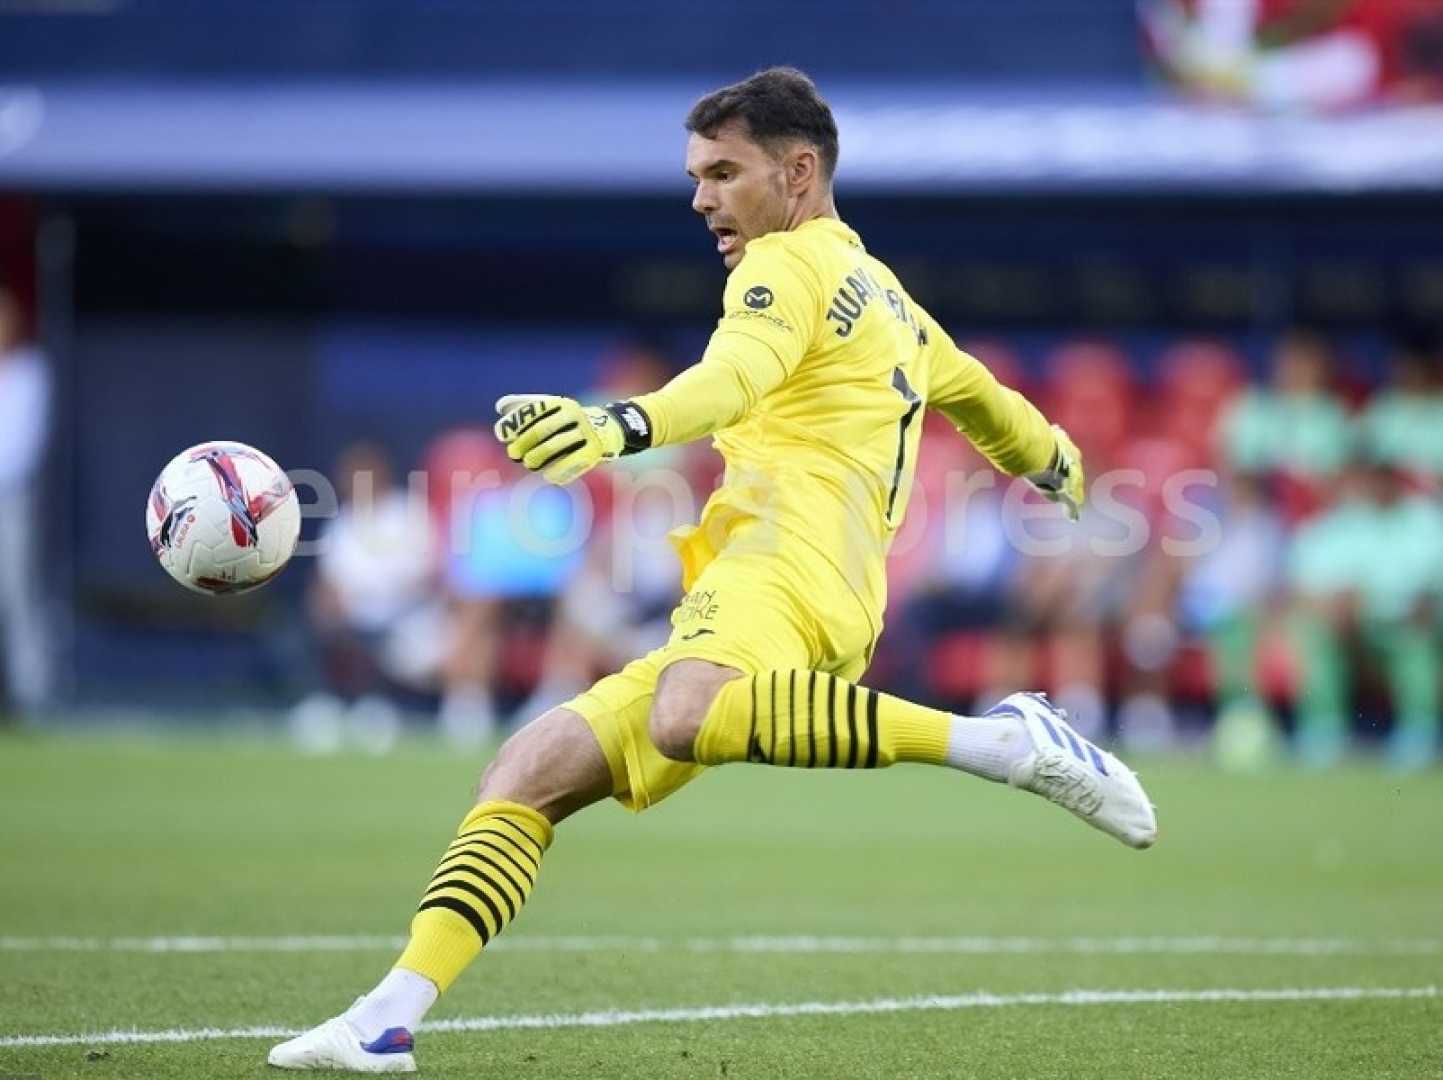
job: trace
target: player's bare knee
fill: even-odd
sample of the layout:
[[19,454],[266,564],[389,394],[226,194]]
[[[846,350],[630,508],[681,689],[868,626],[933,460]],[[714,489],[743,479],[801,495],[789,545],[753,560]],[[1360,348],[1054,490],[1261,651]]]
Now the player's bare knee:
[[500,759],[499,756],[484,767],[475,787],[473,795],[478,802],[485,798],[485,793],[494,783],[496,773]]
[[664,756],[679,761],[694,761],[694,743],[716,694],[724,683],[741,675],[736,669],[700,660],[682,660],[669,665],[660,676],[649,716],[648,728],[651,741]]
[[476,790],[477,801],[502,798],[512,799],[521,779],[526,751],[523,745],[517,747],[518,733],[508,738],[498,750],[496,756],[483,768]]
[[584,720],[571,710],[556,708],[521,728],[502,745],[494,761],[484,769],[477,793],[477,801],[506,800],[534,808],[555,822],[612,793],[609,765]]

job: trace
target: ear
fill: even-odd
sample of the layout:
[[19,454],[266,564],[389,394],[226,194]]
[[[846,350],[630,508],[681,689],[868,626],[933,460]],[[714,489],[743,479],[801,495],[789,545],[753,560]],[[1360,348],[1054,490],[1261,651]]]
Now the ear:
[[789,192],[795,194],[813,185],[820,175],[820,161],[817,149],[805,143],[798,143],[788,153],[785,159],[785,170]]

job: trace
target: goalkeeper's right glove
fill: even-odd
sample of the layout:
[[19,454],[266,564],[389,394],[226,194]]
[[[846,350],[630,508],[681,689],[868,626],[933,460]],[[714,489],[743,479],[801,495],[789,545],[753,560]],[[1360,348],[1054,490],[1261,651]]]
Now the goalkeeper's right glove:
[[1028,475],[1027,479],[1048,499],[1064,505],[1071,520],[1076,520],[1085,501],[1085,477],[1080,452],[1065,431],[1060,425],[1052,424],[1056,445],[1053,458],[1047,469]]
[[626,400],[602,407],[584,406],[572,398],[539,394],[504,395],[495,405],[500,417],[493,430],[505,447],[510,458],[555,484],[566,485],[600,463],[650,446],[651,424],[640,406]]

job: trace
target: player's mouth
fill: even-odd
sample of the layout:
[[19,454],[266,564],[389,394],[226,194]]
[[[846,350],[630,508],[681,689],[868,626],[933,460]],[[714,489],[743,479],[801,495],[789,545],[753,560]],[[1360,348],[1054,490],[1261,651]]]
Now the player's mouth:
[[719,254],[725,256],[731,253],[740,244],[741,238],[737,230],[728,227],[718,226],[711,229],[717,239],[716,248]]

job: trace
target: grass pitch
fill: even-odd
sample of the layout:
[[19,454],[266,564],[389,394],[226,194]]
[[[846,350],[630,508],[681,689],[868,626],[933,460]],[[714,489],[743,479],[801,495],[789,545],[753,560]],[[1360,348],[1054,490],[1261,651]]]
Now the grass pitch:
[[[1199,761],[1145,764],[1143,776],[1160,808],[1161,843],[1135,854],[1039,800],[941,770],[903,767],[876,774],[807,774],[734,765],[714,772],[638,819],[607,803],[564,824],[522,918],[432,1012],[474,1030],[432,1031],[417,1040],[421,1071],[431,1077],[565,1078],[1052,1078],[1443,1078],[1443,973],[1443,775],[1397,778],[1363,765],[1324,774],[1221,775]],[[303,759],[278,743],[231,740],[7,736],[0,750],[0,1076],[193,1078],[264,1077],[270,1037],[237,1035],[242,1028],[304,1028],[343,1009],[387,968],[423,885],[464,811],[479,765],[419,741],[386,758]],[[168,1041],[123,1042],[120,1032],[165,1033]]]

